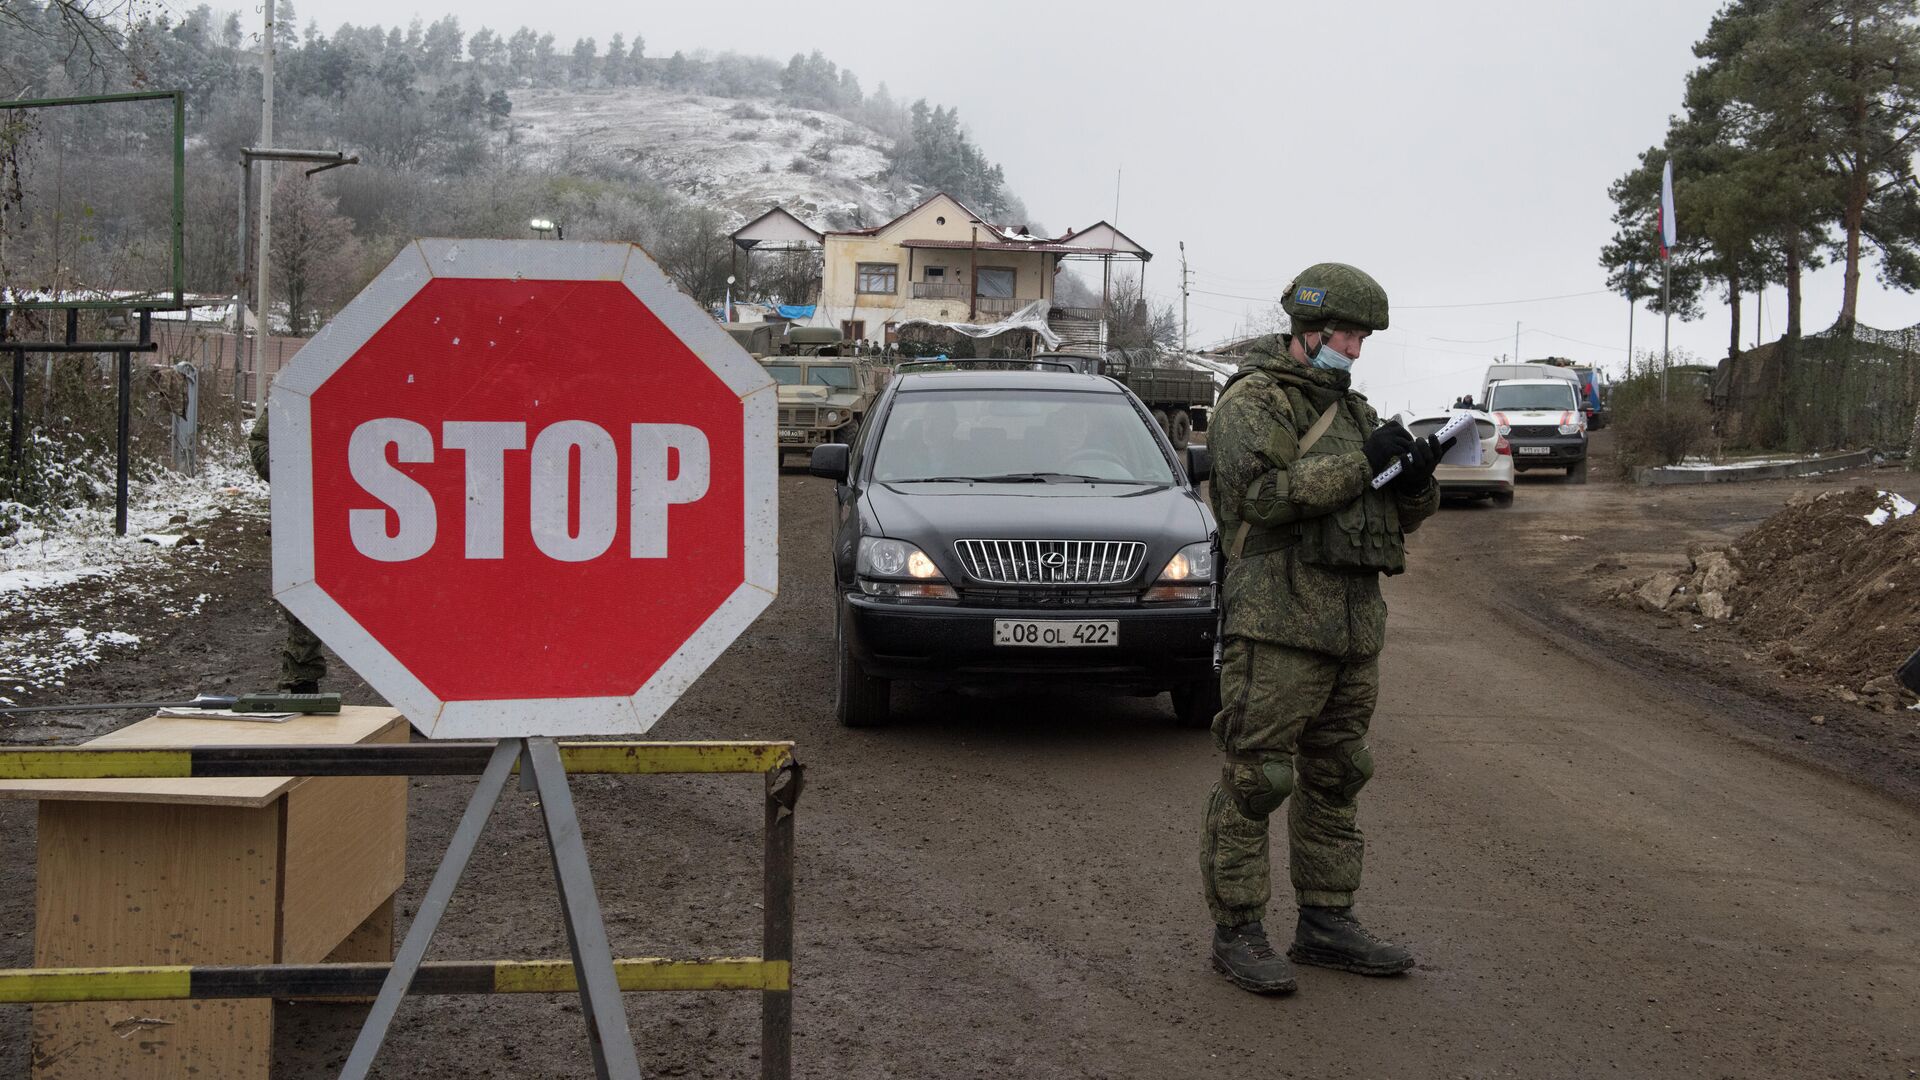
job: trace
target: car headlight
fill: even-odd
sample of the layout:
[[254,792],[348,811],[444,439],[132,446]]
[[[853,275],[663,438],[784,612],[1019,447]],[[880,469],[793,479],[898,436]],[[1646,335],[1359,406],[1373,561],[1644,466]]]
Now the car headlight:
[[882,537],[863,537],[860,541],[857,556],[857,573],[863,577],[937,581],[945,579],[932,560],[916,546],[899,540]]
[[1211,583],[1214,573],[1214,556],[1211,543],[1204,541],[1185,546],[1172,557],[1161,572],[1157,580],[1162,583]]
[[829,410],[824,415],[824,420],[827,426],[831,426],[838,425],[840,418],[840,414],[835,410]]
[[1578,434],[1583,429],[1583,425],[1576,423],[1574,424],[1562,424],[1558,426],[1558,433],[1563,436],[1569,436]]

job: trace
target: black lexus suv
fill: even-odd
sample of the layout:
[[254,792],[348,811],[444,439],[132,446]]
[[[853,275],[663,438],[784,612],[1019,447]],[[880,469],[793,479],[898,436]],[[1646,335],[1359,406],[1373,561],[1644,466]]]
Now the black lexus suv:
[[885,722],[892,682],[1078,681],[1147,694],[1171,691],[1176,717],[1185,726],[1206,727],[1219,705],[1213,661],[1218,599],[1216,524],[1195,486],[1209,474],[1209,451],[1201,445],[1177,455],[1138,398],[1112,378],[1062,370],[919,370],[905,363],[875,404],[854,443],[815,447],[809,471],[837,481],[838,527],[833,542],[838,668],[837,715],[849,727]]

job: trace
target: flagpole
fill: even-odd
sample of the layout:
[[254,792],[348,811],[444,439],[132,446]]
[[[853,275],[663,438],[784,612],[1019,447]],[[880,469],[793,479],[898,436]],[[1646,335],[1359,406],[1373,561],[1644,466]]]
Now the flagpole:
[[1670,258],[1663,260],[1663,356],[1661,376],[1662,403],[1666,402],[1668,393],[1667,382],[1667,372],[1670,365]]

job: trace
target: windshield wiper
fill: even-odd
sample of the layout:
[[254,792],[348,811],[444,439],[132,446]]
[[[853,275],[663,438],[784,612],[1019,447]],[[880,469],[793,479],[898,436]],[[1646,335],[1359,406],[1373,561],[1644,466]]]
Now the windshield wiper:
[[982,477],[968,476],[944,476],[908,478],[886,481],[895,484],[916,483],[1038,483],[1046,482],[1041,474],[1009,474],[1011,475]]

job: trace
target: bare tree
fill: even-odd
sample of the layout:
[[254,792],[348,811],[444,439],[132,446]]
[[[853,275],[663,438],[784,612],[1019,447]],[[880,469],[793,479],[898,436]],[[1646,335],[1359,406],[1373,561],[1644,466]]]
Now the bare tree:
[[355,276],[360,257],[359,242],[354,235],[351,221],[338,211],[338,200],[296,171],[286,169],[276,183],[271,259],[274,276],[282,283],[288,303],[289,332],[296,336],[303,335],[335,305],[343,301],[359,283]]

